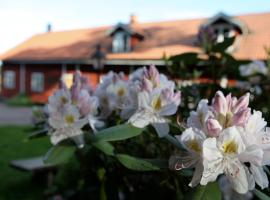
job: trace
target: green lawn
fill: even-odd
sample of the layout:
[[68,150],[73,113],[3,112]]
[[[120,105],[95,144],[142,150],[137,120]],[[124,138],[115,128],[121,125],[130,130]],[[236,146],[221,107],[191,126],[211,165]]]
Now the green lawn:
[[47,151],[49,149],[50,145],[48,138],[41,138],[33,140],[27,141],[27,135],[30,131],[30,127],[20,126],[4,126],[0,128],[0,200],[12,199],[20,200],[43,199],[42,194],[44,190],[44,185],[40,183],[33,182],[31,178],[32,178],[31,173],[26,172],[22,172],[12,168],[9,165],[10,160],[30,157],[44,155]]

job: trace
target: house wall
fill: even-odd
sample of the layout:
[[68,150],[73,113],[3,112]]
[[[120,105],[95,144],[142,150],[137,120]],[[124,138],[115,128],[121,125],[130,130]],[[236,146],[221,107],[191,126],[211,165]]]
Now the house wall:
[[[29,96],[33,102],[40,103],[45,103],[48,101],[48,97],[53,93],[53,91],[57,89],[59,81],[60,78],[62,73],[61,66],[60,64],[43,65],[37,64],[39,65],[35,65],[27,64],[26,66],[25,64],[26,71],[25,84],[25,94]],[[31,89],[31,74],[35,72],[44,73],[44,91],[42,92],[33,92]]]
[[[121,66],[123,67],[115,66],[106,66],[103,70],[99,71],[95,70],[89,65],[78,65],[72,64],[66,65],[64,72],[61,64],[25,64],[25,94],[30,97],[33,102],[38,103],[45,103],[48,101],[48,97],[58,88],[59,81],[61,77],[63,72],[73,74],[77,68],[81,71],[83,76],[87,77],[91,87],[95,89],[99,81],[100,77],[104,75],[110,71],[120,72],[121,71],[125,73],[127,77],[131,68],[127,66]],[[3,67],[2,80],[4,80],[3,77],[5,71],[10,70],[14,71],[16,75],[16,87],[13,89],[6,89],[2,83],[2,90],[1,95],[6,98],[9,98],[20,94],[20,64],[14,64],[4,63]],[[31,75],[36,72],[43,73],[44,75],[44,92],[33,92],[31,89]]]
[[[13,64],[9,64],[7,65],[3,65],[2,68],[1,81],[2,79],[1,90],[1,96],[6,97],[10,97],[14,96],[18,94],[20,90],[20,84],[19,65]],[[15,72],[15,88],[11,89],[7,89],[5,88],[3,83],[4,79],[4,75],[6,71],[11,71]]]

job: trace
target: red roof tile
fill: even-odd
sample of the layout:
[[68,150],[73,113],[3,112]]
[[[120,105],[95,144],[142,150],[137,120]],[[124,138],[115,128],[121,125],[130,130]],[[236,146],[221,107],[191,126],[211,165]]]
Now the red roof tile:
[[[149,23],[136,23],[133,28],[144,35],[144,40],[138,44],[132,52],[128,53],[111,53],[111,39],[108,35],[108,31],[113,27],[103,27],[79,30],[46,33],[36,35],[0,56],[0,60],[72,60],[89,59],[99,42],[107,53],[107,59],[138,59],[140,60],[161,59],[164,55],[169,56],[190,51],[200,51],[194,44],[199,27],[206,19],[193,19],[191,20],[185,20],[169,21]],[[249,29],[249,34],[240,38],[239,46],[234,54],[239,59],[266,59],[266,54],[263,46],[270,46],[270,13],[264,13],[260,14],[254,14],[238,16],[235,17],[245,23]]]

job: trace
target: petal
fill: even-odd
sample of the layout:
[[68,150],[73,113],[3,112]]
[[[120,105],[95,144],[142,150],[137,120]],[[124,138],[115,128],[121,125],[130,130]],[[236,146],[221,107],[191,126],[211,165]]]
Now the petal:
[[262,167],[254,166],[256,165],[251,164],[250,169],[251,172],[256,182],[261,188],[262,189],[267,188],[269,184],[268,179],[268,178]]
[[249,103],[250,93],[247,93],[244,95],[238,100],[233,108],[233,112],[235,113],[243,109],[247,108]]
[[209,182],[212,182],[216,180],[218,175],[224,172],[224,168],[222,161],[223,161],[223,156],[217,147],[217,145],[216,138],[209,138],[205,140],[203,144],[203,163],[204,169],[201,181],[199,182],[203,185],[205,185]]
[[186,152],[182,152],[181,155],[182,156],[171,156],[169,160],[169,168],[172,170],[181,170],[187,168],[193,168],[196,164],[198,161],[198,157],[195,156],[195,157],[190,154]]
[[165,137],[169,132],[169,127],[168,123],[154,123],[152,124],[155,129],[157,133],[160,138]]
[[219,136],[218,143],[218,147],[223,150],[223,146],[225,142],[232,141],[236,143],[237,145],[237,153],[239,154],[245,150],[245,146],[243,140],[242,140],[240,131],[237,127],[233,126],[228,128],[227,128],[222,131]]
[[226,169],[225,168],[225,173],[232,185],[232,188],[236,191],[241,194],[244,194],[248,192],[249,187],[249,183],[245,169],[238,159],[233,159],[235,160],[230,160]]
[[195,168],[195,169],[191,182],[189,184],[190,187],[194,187],[198,185],[200,183],[202,176],[204,168],[203,169],[203,164],[200,162],[198,162]]
[[148,125],[149,125],[151,118],[148,118],[151,116],[148,116],[146,112],[142,111],[139,111],[137,112],[132,116],[131,117],[128,121],[130,123],[134,126],[139,128],[143,128],[147,126]]
[[262,165],[263,155],[263,151],[260,147],[256,145],[252,145],[247,147],[244,152],[240,153],[238,157],[239,159],[242,163],[247,162],[251,163],[257,166],[261,166]]
[[213,106],[214,110],[218,113],[220,113],[225,116],[226,116],[226,114],[228,110],[227,100],[226,99],[224,95],[221,91],[218,91],[218,93],[217,91],[213,100]]
[[176,113],[178,106],[174,103],[170,103],[164,106],[160,109],[159,114],[161,116],[167,116],[174,115]]
[[185,130],[180,136],[176,136],[176,138],[180,141],[184,148],[191,152],[191,153],[195,153],[200,154],[201,152],[203,142],[206,138],[205,134],[203,132],[198,129],[193,128],[189,128]]

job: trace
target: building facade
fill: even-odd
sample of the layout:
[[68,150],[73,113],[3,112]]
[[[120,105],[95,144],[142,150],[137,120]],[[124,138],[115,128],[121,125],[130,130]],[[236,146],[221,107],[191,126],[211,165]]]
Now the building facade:
[[[150,23],[139,23],[133,15],[129,24],[124,24],[120,23],[114,26],[59,32],[48,32],[36,35],[0,56],[0,60],[2,60],[2,73],[1,96],[7,98],[21,94],[25,94],[31,98],[33,102],[42,103],[46,102],[48,97],[57,87],[60,77],[69,85],[72,81],[72,74],[76,69],[80,69],[84,75],[88,78],[93,87],[99,82],[102,75],[111,70],[116,71],[122,71],[127,75],[136,68],[147,65],[154,64],[162,70],[166,70],[164,57],[167,57],[191,51],[199,53],[200,49],[196,42],[199,31],[203,28],[210,27],[212,28],[217,37],[217,42],[221,42],[227,37],[236,37],[235,43],[230,51],[237,59],[244,60],[249,60],[253,59],[262,60],[266,60],[265,46],[270,45],[270,26],[268,25],[270,20],[270,13],[255,14],[231,17],[221,13],[209,19],[198,19],[169,21]],[[100,52],[106,53],[106,58],[96,56]]]

